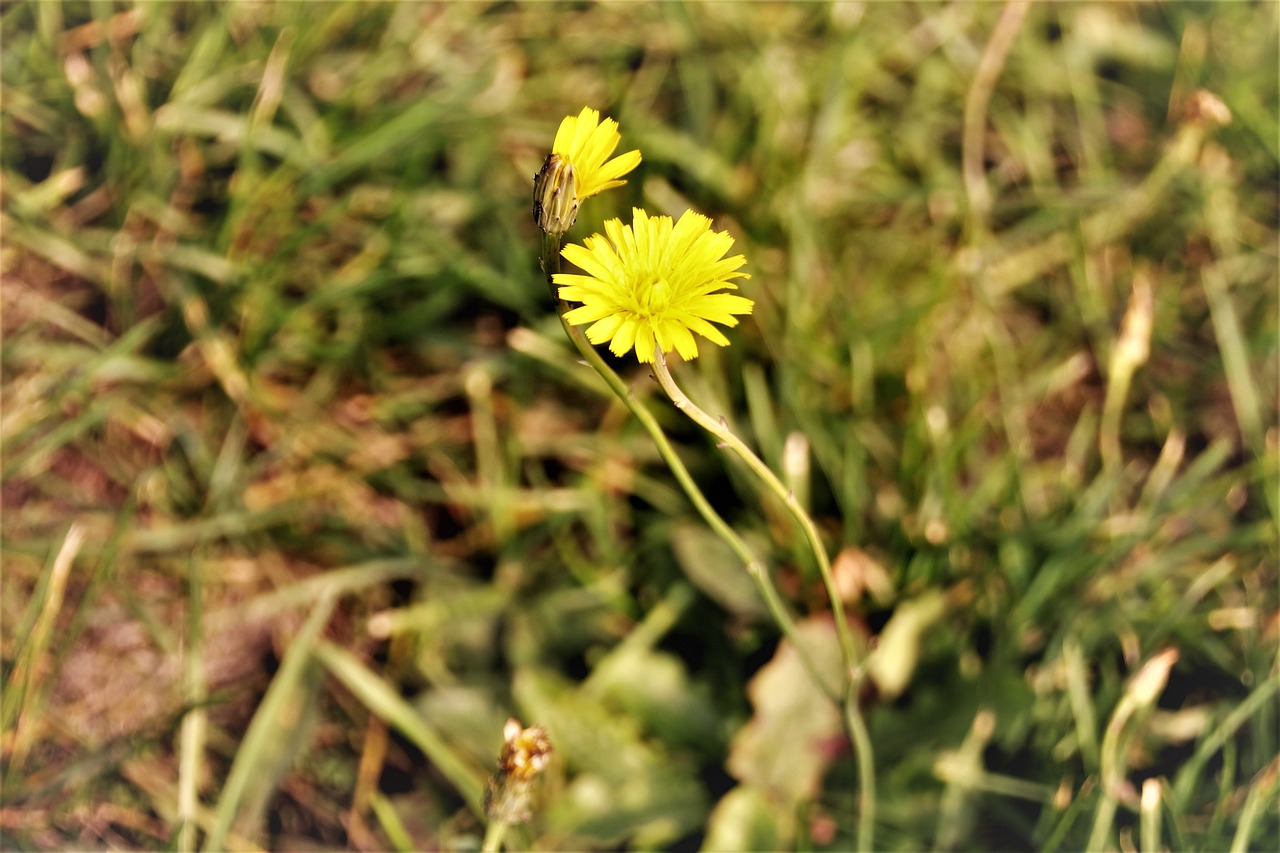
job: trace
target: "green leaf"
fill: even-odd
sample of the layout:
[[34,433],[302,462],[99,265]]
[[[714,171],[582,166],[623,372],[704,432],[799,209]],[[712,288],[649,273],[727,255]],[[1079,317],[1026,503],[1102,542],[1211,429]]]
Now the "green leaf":
[[692,584],[731,613],[740,616],[755,618],[765,616],[767,611],[756,587],[744,569],[742,562],[718,536],[705,527],[691,523],[675,524],[670,533],[670,541],[677,561],[681,569]]

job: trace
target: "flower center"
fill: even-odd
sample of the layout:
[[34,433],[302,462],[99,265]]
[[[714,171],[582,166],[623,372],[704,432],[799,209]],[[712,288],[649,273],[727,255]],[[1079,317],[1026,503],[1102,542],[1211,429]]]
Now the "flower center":
[[660,275],[651,275],[639,283],[636,293],[638,304],[642,312],[649,316],[661,313],[670,306],[672,295],[672,288]]

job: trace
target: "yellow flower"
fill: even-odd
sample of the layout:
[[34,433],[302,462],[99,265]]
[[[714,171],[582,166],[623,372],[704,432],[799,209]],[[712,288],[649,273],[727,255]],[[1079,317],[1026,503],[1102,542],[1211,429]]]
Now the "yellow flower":
[[640,151],[634,150],[607,161],[620,141],[617,122],[612,119],[600,120],[598,111],[585,107],[578,116],[568,116],[562,121],[554,141],[552,152],[535,178],[533,216],[541,230],[552,235],[562,235],[573,225],[582,201],[607,189],[625,184],[620,178],[634,169],[641,161]]
[[553,277],[561,299],[583,303],[565,314],[566,321],[576,326],[591,323],[585,334],[594,345],[609,341],[611,351],[620,357],[634,348],[640,363],[653,362],[656,346],[666,353],[674,348],[686,361],[699,355],[694,332],[719,345],[730,343],[712,322],[731,327],[737,325],[736,315],[750,314],[754,303],[745,297],[717,291],[737,289],[732,279],[750,277],[737,269],[746,262],[742,255],[723,257],[734,243],[728,232],[711,232],[709,218],[688,210],[675,224],[668,216],[651,217],[642,209],[633,209],[633,227],[615,219],[605,221],[606,237],[595,233],[581,245],[571,244],[562,249],[563,257],[583,270],[587,275],[558,273]]
[[552,152],[566,158],[572,166],[575,180],[575,195],[579,202],[610,188],[626,184],[620,178],[634,169],[642,161],[639,150],[630,151],[606,161],[621,141],[617,122],[609,117],[601,121],[598,111],[585,106],[578,116],[568,116],[561,122],[552,147]]

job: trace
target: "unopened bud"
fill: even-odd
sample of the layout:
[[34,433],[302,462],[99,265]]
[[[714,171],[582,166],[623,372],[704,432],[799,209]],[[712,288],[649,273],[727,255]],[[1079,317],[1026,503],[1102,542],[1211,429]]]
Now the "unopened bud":
[[566,157],[554,153],[549,155],[542,168],[535,178],[533,216],[540,229],[549,235],[560,235],[569,230],[576,220],[579,205],[576,193],[575,169]]

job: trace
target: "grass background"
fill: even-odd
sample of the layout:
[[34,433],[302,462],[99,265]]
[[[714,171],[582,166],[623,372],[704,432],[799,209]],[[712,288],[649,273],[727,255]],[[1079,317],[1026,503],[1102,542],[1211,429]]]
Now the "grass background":
[[[479,803],[509,714],[547,727],[557,750],[538,818],[513,841],[545,849],[850,847],[857,794],[849,748],[794,666],[743,573],[704,528],[644,434],[563,339],[538,269],[530,187],[561,118],[589,104],[622,121],[623,147],[645,155],[626,187],[586,202],[573,240],[638,204],[657,214],[700,209],[739,241],[757,310],[720,349],[676,370],[689,394],[744,434],[809,504],[836,559],[857,632],[892,645],[891,669],[864,698],[879,773],[876,844],[883,849],[1080,849],[1098,838],[1127,849],[1268,849],[1277,842],[1277,443],[1278,7],[1273,4],[1043,4],[1017,16],[998,4],[47,3],[0,8],[3,325],[3,800],[0,827],[5,848],[466,849],[479,845]],[[663,423],[718,509],[760,549],[819,647],[830,608],[796,531],[746,474],[665,404],[642,368],[614,362]],[[1150,702],[1134,701],[1133,674],[1178,656]],[[1230,124],[1190,117],[1201,87],[1222,99]]]

